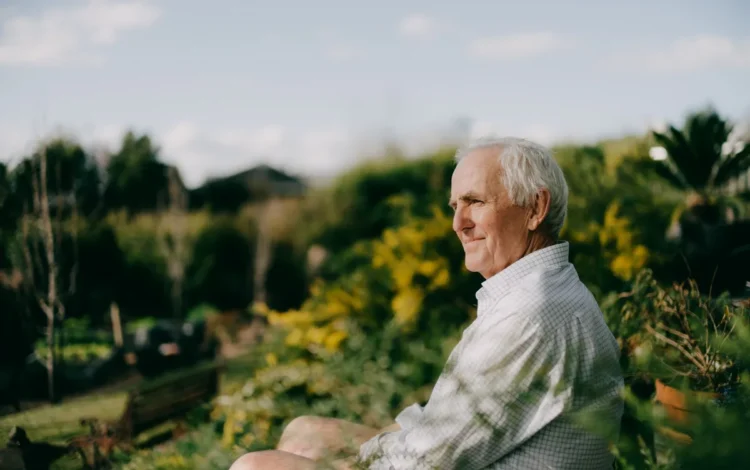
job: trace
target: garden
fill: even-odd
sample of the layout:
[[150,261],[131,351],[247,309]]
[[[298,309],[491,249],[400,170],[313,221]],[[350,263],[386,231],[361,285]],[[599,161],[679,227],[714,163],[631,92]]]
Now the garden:
[[[180,435],[153,446],[113,450],[106,462],[117,469],[225,469],[244,452],[273,448],[287,422],[301,414],[337,417],[380,428],[390,424],[401,409],[415,402],[425,403],[449,353],[476,314],[475,294],[482,279],[463,267],[463,251],[451,228],[451,211],[447,204],[455,148],[443,148],[415,159],[395,151],[343,174],[327,186],[310,188],[300,197],[276,197],[268,187],[246,191],[244,205],[235,210],[193,205],[174,195],[188,192],[160,167],[157,150],[147,138],[129,134],[107,168],[107,185],[91,183],[96,173],[85,150],[71,142],[55,141],[14,169],[1,168],[3,321],[15,326],[3,357],[36,357],[45,374],[30,388],[51,400],[0,417],[0,431],[23,425],[31,439],[63,444],[85,431],[80,418],[116,419],[125,403],[121,382],[157,379],[172,369],[188,369],[207,359],[221,361],[222,375],[218,392]],[[619,469],[750,468],[750,198],[750,139],[712,108],[693,112],[664,131],[587,143],[560,143],[553,148],[570,187],[569,212],[561,237],[570,243],[571,262],[597,299],[622,351],[621,363],[626,379],[626,410],[619,439],[611,446]],[[67,171],[72,183],[62,188],[76,200],[73,210],[44,197],[33,171],[41,153]],[[178,325],[180,331],[150,345],[177,344],[176,362],[165,362],[153,371],[135,370],[144,360],[137,339],[161,324]],[[116,355],[119,359],[94,384],[51,392],[61,373],[77,385],[90,367]],[[75,468],[75,455],[56,461],[57,468]],[[236,185],[215,194],[238,194]],[[192,341],[186,330],[203,332]],[[139,188],[163,188],[149,195]],[[14,321],[5,305],[16,307]]]

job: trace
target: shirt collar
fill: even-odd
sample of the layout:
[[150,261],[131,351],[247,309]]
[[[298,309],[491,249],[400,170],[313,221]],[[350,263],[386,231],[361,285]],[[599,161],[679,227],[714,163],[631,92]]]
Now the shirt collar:
[[568,262],[569,254],[569,242],[563,241],[533,252],[521,258],[490,278],[484,281],[481,288],[476,295],[478,301],[497,299],[504,296],[527,275],[533,272],[563,265]]

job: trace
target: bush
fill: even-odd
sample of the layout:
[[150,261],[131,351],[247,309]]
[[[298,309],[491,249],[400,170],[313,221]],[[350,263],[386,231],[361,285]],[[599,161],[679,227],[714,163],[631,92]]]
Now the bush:
[[222,311],[238,310],[246,308],[253,299],[253,263],[255,247],[254,240],[239,228],[234,219],[227,217],[219,217],[199,233],[192,252],[191,260],[187,267],[185,288],[188,307],[206,303],[210,304]]

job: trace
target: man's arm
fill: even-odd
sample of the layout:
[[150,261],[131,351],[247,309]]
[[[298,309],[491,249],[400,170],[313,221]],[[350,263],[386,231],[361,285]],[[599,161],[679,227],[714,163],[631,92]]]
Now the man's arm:
[[454,370],[450,365],[446,367],[419,419],[411,426],[399,431],[382,433],[364,444],[360,450],[360,458],[365,467],[373,470],[430,469],[434,468],[471,470],[484,468],[511,452],[562,413],[569,396],[572,378],[566,377],[568,383],[560,384],[564,374],[565,351],[560,350],[562,346],[554,337],[545,337],[537,326],[530,324],[520,315],[499,329],[491,329],[474,339],[456,360]]
[[396,432],[401,430],[401,426],[397,423],[395,423],[391,425],[381,429],[380,432],[381,433]]

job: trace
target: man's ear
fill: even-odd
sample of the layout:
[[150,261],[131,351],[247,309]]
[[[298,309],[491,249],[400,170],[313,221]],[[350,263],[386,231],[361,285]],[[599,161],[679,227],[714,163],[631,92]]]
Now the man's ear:
[[549,190],[544,188],[537,192],[537,193],[534,201],[530,208],[529,215],[527,222],[527,229],[530,231],[534,231],[538,229],[546,218],[549,212],[551,196]]

